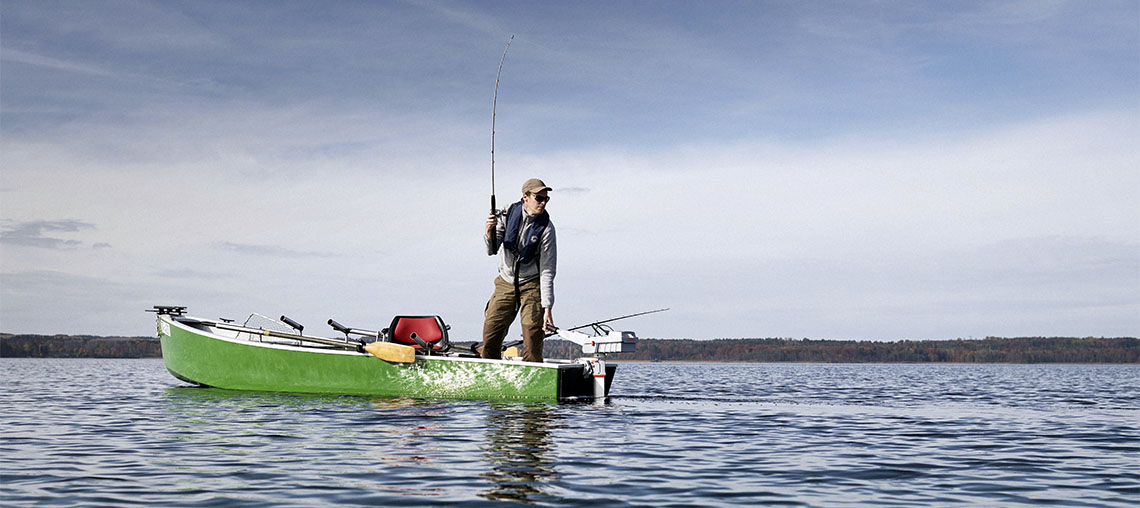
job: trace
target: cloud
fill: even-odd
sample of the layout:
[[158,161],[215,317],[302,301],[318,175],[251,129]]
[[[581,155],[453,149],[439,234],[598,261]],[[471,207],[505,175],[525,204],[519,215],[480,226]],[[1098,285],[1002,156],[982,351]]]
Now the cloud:
[[224,241],[214,243],[214,247],[227,251],[256,256],[263,256],[281,258],[309,258],[314,257],[319,258],[336,257],[336,254],[310,251],[300,251],[280,246],[239,243]]
[[55,58],[5,47],[0,50],[0,60],[13,63],[18,63],[75,73],[102,77],[113,76],[112,72],[104,68],[88,64]]
[[590,192],[591,188],[580,186],[570,186],[566,187],[559,187],[556,191],[560,194],[564,194],[572,196],[576,196]]
[[162,269],[155,272],[155,275],[163,278],[193,280],[215,280],[224,279],[231,276],[230,274],[216,271],[208,271],[184,268],[180,269],[172,269]]
[[1049,236],[1004,240],[973,248],[934,248],[902,254],[884,252],[881,257],[829,258],[825,252],[816,257],[753,258],[696,265],[679,260],[667,265],[657,262],[641,267],[621,266],[590,270],[560,283],[563,316],[593,314],[610,309],[660,305],[674,308],[669,314],[656,317],[637,328],[648,336],[707,338],[753,336],[777,336],[880,340],[1031,335],[1083,335],[1134,336],[1140,331],[1140,244],[1088,237]]
[[112,278],[75,274],[56,270],[0,271],[0,319],[5,331],[61,330],[53,333],[83,333],[91,327],[80,323],[104,322],[97,334],[116,333],[131,335],[144,335],[147,328],[131,326],[130,320],[124,318],[145,308],[145,300],[140,300],[141,288]]
[[[18,223],[6,227],[0,234],[0,243],[17,246],[61,250],[73,250],[83,245],[82,241],[45,235],[50,232],[74,233],[85,230],[95,229],[95,225],[78,220],[39,220]],[[110,245],[102,242],[95,245],[96,248],[110,247]]]
[[461,9],[438,2],[411,0],[407,0],[408,4],[436,13],[445,19],[467,29],[483,35],[497,37],[509,33],[502,18],[497,16],[480,13],[475,10]]
[[[5,325],[60,332],[48,294],[83,295],[101,305],[116,297],[118,310],[69,323],[89,333],[138,325],[138,306],[172,302],[223,315],[248,309],[370,320],[408,310],[443,313],[458,335],[477,336],[496,261],[481,253],[480,230],[487,205],[492,84],[507,36],[518,33],[503,71],[495,153],[499,203],[515,200],[522,180],[537,175],[556,188],[552,210],[559,234],[559,319],[571,323],[668,305],[675,310],[642,319],[650,336],[706,337],[764,335],[888,338],[1023,333],[1097,333],[1136,328],[1135,257],[1124,255],[1139,242],[1135,3],[1081,9],[1074,4],[879,4],[863,6],[747,3],[720,10],[680,3],[647,12],[636,4],[542,4],[338,3],[316,16],[300,5],[267,10],[240,3],[206,1],[174,6],[159,2],[46,4],[22,1],[4,8],[2,160],[4,267],[25,290],[4,293]],[[60,272],[105,276],[119,288]],[[1050,308],[1072,319],[1050,328]],[[114,292],[133,288],[148,294],[132,299]]]

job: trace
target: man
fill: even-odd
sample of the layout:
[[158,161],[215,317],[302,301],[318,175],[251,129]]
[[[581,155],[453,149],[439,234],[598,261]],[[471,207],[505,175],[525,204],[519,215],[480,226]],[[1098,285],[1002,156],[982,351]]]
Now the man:
[[486,218],[485,243],[488,255],[499,254],[499,273],[494,282],[494,291],[486,307],[481,357],[489,359],[500,359],[503,340],[516,315],[520,314],[524,343],[523,361],[541,362],[545,329],[553,326],[552,307],[554,302],[553,283],[556,271],[557,258],[555,229],[546,210],[550,188],[541,180],[532,177],[522,185],[522,199],[505,211],[505,221],[499,221],[499,213],[492,213]]

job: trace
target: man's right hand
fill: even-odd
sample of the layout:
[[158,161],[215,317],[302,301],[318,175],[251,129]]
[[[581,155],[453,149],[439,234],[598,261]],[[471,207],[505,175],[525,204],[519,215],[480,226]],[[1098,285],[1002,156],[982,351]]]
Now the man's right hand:
[[492,238],[495,230],[497,226],[498,219],[496,214],[489,214],[486,221],[485,237]]

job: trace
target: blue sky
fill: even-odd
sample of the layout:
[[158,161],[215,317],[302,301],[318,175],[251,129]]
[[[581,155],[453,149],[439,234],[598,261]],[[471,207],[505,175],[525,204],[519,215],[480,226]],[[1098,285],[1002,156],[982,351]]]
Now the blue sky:
[[516,35],[502,70],[496,127],[496,190],[501,206],[517,198],[522,181],[536,175],[555,188],[550,208],[561,243],[554,320],[564,326],[661,307],[673,310],[623,323],[646,338],[793,337],[883,340],[1027,335],[1136,336],[1140,331],[1140,9],[1136,2],[276,2],[146,1],[62,2],[9,0],[0,10],[0,332],[150,335],[152,304],[184,305],[203,318],[287,314],[318,331],[329,317],[359,328],[380,328],[395,314],[440,314],[459,340],[476,340],[497,262],[483,253],[480,236],[490,193],[491,100],[497,66],[509,36]]

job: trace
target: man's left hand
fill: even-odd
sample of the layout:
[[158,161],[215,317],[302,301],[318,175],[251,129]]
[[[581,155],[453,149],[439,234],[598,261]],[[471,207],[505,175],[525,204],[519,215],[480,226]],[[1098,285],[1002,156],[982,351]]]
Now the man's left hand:
[[554,323],[552,315],[552,309],[548,307],[544,309],[544,315],[543,319],[544,323],[544,329],[554,329]]

